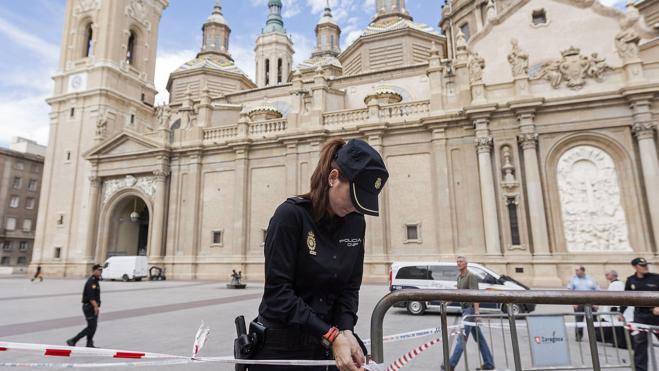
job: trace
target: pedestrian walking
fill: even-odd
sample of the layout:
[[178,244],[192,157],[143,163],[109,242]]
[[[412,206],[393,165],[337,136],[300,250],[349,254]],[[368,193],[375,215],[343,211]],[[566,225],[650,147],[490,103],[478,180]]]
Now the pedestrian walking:
[[38,265],[34,276],[31,280],[31,282],[33,282],[38,279],[39,279],[40,282],[43,282],[43,278],[42,269],[40,265]]
[[[635,273],[627,278],[625,285],[625,291],[659,291],[659,274],[649,272],[648,263],[645,258],[639,257],[631,260],[631,265],[634,267]],[[636,371],[648,371],[648,341],[651,337],[651,332],[647,332],[639,331],[636,335],[632,335],[632,342],[634,353],[634,361]],[[659,328],[659,307],[635,307],[634,312],[634,323],[656,326]],[[626,306],[621,306],[621,313],[624,313]],[[653,335],[659,339],[659,334],[655,333]]]
[[[366,142],[356,139],[346,142],[334,138],[323,147],[318,164],[312,175],[309,193],[288,199],[278,207],[270,221],[265,238],[265,286],[256,326],[263,328],[264,341],[258,345],[253,358],[258,359],[335,359],[336,367],[304,367],[308,371],[327,370],[358,371],[365,362],[364,349],[353,332],[356,323],[360,289],[363,271],[365,223],[364,215],[379,216],[378,196],[388,178],[388,172],[380,155]],[[250,365],[249,371],[298,369],[294,367]]]
[[87,339],[86,347],[95,348],[93,340],[96,331],[98,318],[101,304],[101,292],[99,280],[100,280],[102,269],[101,265],[96,264],[92,268],[92,274],[87,280],[84,287],[82,297],[82,310],[88,325],[82,331],[72,338],[66,341],[67,345],[71,346],[75,346],[78,341],[84,337],[88,338]]
[[[579,266],[575,268],[575,275],[570,280],[567,287],[569,290],[576,291],[597,291],[599,287],[596,281],[586,274],[586,270],[584,266]],[[573,305],[573,309],[575,313],[575,336],[577,342],[581,342],[583,337],[583,330],[582,323],[584,319],[584,315],[585,305]]]
[[[481,370],[495,370],[494,360],[484,336],[478,324],[472,325],[464,324],[464,336],[458,336],[455,349],[449,360],[451,371],[455,368],[459,362],[470,334],[472,333],[478,345],[483,362]],[[469,271],[467,259],[463,256],[458,256],[456,262],[459,272],[457,279],[457,289],[464,289],[479,290],[478,277]],[[463,322],[479,322],[480,307],[479,303],[466,303],[461,303],[463,318]],[[441,370],[445,370],[445,366],[441,366]]]

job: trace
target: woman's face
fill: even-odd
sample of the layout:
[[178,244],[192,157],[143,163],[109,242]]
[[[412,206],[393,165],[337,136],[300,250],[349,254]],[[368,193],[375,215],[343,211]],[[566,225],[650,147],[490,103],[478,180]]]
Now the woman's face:
[[350,195],[350,183],[347,181],[341,181],[338,170],[335,169],[331,171],[328,179],[329,183],[329,202],[332,213],[340,217],[343,217],[348,214],[356,211],[353,205]]

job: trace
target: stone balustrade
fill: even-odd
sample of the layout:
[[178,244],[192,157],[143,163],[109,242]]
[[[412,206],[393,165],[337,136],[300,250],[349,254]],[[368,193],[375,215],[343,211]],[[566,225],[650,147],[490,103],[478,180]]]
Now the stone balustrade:
[[354,123],[358,123],[367,121],[369,116],[367,107],[362,109],[348,110],[338,111],[326,113],[323,116],[323,126],[342,126],[346,124]]
[[238,128],[235,124],[234,126],[224,127],[217,127],[209,128],[204,130],[203,141],[213,141],[224,140],[238,136]]
[[406,102],[383,106],[380,107],[379,112],[379,117],[382,119],[394,120],[399,119],[406,120],[410,118],[416,118],[428,114],[430,111],[430,101],[416,101],[414,102]]
[[249,126],[249,135],[259,137],[267,136],[273,133],[285,132],[287,128],[287,118],[282,118],[278,119],[270,120],[259,122],[251,123]]

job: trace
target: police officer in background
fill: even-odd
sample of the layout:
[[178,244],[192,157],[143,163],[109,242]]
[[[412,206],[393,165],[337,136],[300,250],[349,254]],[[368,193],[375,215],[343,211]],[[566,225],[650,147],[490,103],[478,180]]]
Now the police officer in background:
[[[645,258],[639,257],[632,260],[631,264],[634,268],[636,272],[627,278],[625,285],[625,291],[659,291],[659,275],[654,273],[649,273],[648,264]],[[648,345],[649,333],[642,331],[632,337],[634,353],[634,359],[636,371],[648,371]],[[634,323],[645,324],[653,326],[659,326],[659,307],[635,307],[634,312]],[[621,306],[621,313],[624,313],[626,306]],[[655,332],[655,337],[659,337]]]
[[101,265],[95,264],[92,269],[92,274],[86,282],[83,290],[82,301],[83,305],[82,306],[83,313],[87,322],[87,327],[75,336],[65,342],[70,346],[75,346],[79,340],[86,336],[87,340],[86,347],[95,348],[93,341],[93,338],[96,331],[101,302],[100,297],[100,287],[99,280],[101,276],[102,269]]
[[[353,332],[357,319],[358,302],[363,270],[365,223],[364,214],[379,216],[378,196],[388,178],[388,173],[380,155],[364,141],[355,139],[346,143],[338,138],[330,141],[322,149],[319,162],[310,180],[310,192],[302,196],[290,198],[278,207],[270,221],[265,239],[265,281],[263,298],[259,308],[258,322],[266,327],[264,339],[253,356],[254,359],[288,359],[321,360],[334,358],[340,371],[357,371],[365,362],[364,351]],[[248,370],[337,370],[334,366],[310,367],[250,365]]]

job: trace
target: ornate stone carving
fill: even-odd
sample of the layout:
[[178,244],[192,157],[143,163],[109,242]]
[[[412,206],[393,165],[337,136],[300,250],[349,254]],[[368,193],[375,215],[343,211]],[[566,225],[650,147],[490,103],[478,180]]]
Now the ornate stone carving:
[[478,137],[474,140],[476,145],[478,153],[485,152],[490,153],[493,142],[493,138],[490,136],[485,136],[483,137]]
[[92,187],[99,187],[101,184],[101,177],[94,175],[92,175],[88,177],[88,178]]
[[159,128],[163,128],[165,129],[169,128],[169,124],[171,115],[171,110],[169,106],[170,105],[163,105],[156,107],[155,111],[156,121],[158,124]]
[[472,52],[469,56],[468,67],[471,84],[478,84],[482,83],[483,71],[485,67],[485,62],[483,58],[479,56],[477,52]]
[[629,29],[624,29],[617,33],[615,37],[615,46],[618,54],[623,61],[626,62],[638,59],[639,49],[640,36],[636,31],[631,28],[627,28]]
[[507,145],[501,146],[501,154],[503,163],[502,168],[502,184],[503,188],[507,189],[511,189],[517,186],[518,184],[515,174],[515,167],[513,164],[512,154],[511,147]]
[[562,81],[565,81],[567,86],[574,90],[582,89],[586,82],[585,78],[592,78],[599,81],[603,80],[605,72],[611,68],[606,64],[605,58],[600,58],[597,53],[593,53],[590,57],[582,55],[580,48],[571,47],[561,52],[562,56],[561,60],[546,63],[542,65],[540,70],[536,76],[531,79],[542,79],[543,78],[549,81],[553,88],[559,88]]
[[646,139],[654,139],[654,132],[656,128],[656,124],[650,121],[648,122],[638,122],[633,124],[632,127],[634,134],[639,140]]
[[151,28],[151,25],[147,18],[147,5],[144,0],[133,0],[130,5],[126,6],[125,10],[125,14],[132,17],[145,27],[149,32]]
[[101,0],[78,0],[75,5],[73,11],[74,15],[76,16],[99,9]]
[[139,190],[146,195],[150,197],[154,197],[156,190],[156,186],[155,184],[156,176],[141,176],[135,177],[131,175],[128,175],[122,178],[109,179],[103,182],[103,202],[104,204],[115,194],[119,191],[124,189],[131,188]]
[[592,146],[579,146],[566,151],[560,158],[557,168],[558,186],[559,190],[565,238],[568,251],[573,252],[596,251],[631,251],[624,209],[622,208],[618,178],[612,157],[600,149]]
[[538,134],[536,133],[525,133],[518,135],[518,141],[521,145],[524,150],[529,149],[535,149],[537,146]]
[[496,11],[495,6],[493,0],[489,0],[486,6],[486,22],[490,22],[496,18]]
[[106,109],[102,107],[99,111],[96,123],[96,129],[95,134],[97,138],[98,139],[102,139],[105,137],[107,130],[108,118],[108,114]]
[[517,39],[512,39],[511,42],[512,46],[512,50],[508,57],[508,61],[511,66],[512,72],[514,78],[518,77],[522,77],[528,75],[528,68],[529,64],[528,59],[529,58],[528,54],[520,49]]
[[459,29],[457,34],[456,37],[456,48],[457,52],[463,52],[467,50],[467,44],[465,36],[463,32]]
[[170,171],[166,169],[158,169],[153,171],[154,176],[157,181],[163,181],[170,175]]

